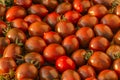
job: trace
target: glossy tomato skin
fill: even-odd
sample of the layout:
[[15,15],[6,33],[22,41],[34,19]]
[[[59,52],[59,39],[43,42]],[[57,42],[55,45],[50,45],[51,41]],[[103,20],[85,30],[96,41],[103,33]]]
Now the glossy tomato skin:
[[[105,24],[109,26],[113,32],[115,32],[119,30],[120,26],[119,27],[120,23],[120,19],[119,16],[118,16],[114,14],[106,14],[101,20],[100,22],[103,24]],[[113,23],[114,23],[114,24],[113,25]]]
[[95,51],[97,52],[94,52],[92,56],[89,58],[88,63],[90,65],[97,71],[95,72],[99,72],[105,69],[108,69],[111,65],[111,59],[106,53],[99,51]]
[[77,74],[79,73],[73,70],[69,69],[67,70],[65,70],[62,74],[61,80],[81,80],[81,78],[79,74]]
[[113,40],[115,44],[120,45],[120,30],[118,31],[117,32],[114,36]]
[[[24,18],[26,15],[27,14],[25,9],[23,7],[17,6],[13,6],[7,10],[6,15],[6,19],[7,21],[11,21],[17,18]],[[16,14],[17,14],[17,15],[16,16]]]
[[27,39],[25,33],[21,30],[17,28],[13,28],[9,30],[6,35],[7,38],[10,39],[11,42],[15,43],[17,39],[19,42],[25,43],[26,39]]
[[98,80],[118,80],[118,77],[115,71],[113,70],[111,70],[107,69],[102,71],[98,74]]
[[29,15],[30,14],[35,14],[41,17],[42,18],[48,14],[48,10],[47,9],[44,5],[40,4],[35,4],[31,6],[28,8]]
[[25,32],[26,31],[28,30],[28,26],[29,27],[27,22],[25,21],[23,20],[25,19],[17,18],[15,19],[11,22],[12,27],[20,29]]
[[45,40],[47,44],[56,43],[61,44],[62,40],[62,38],[58,33],[53,31],[49,31],[49,32],[44,33],[43,39]]
[[75,35],[72,35],[65,37],[62,42],[62,45],[65,49],[67,54],[70,55],[76,50],[79,49],[79,42],[76,36]]
[[82,80],[86,80],[84,79],[91,77],[95,77],[96,76],[96,72],[95,72],[94,68],[88,65],[84,65],[80,67],[79,66],[78,72],[80,75]]
[[94,33],[92,29],[89,27],[83,27],[81,28],[76,31],[76,35],[79,41],[81,47],[86,48],[87,48],[87,47],[89,44],[90,40],[94,37]]
[[72,60],[74,61],[77,66],[81,66],[85,64],[86,63],[85,56],[86,52],[87,53],[85,49],[79,49],[75,51],[74,51],[71,56]]
[[120,46],[118,45],[112,44],[114,45],[109,46],[107,50],[106,49],[106,54],[113,60],[117,59],[118,57],[119,59],[120,52],[119,54],[120,50]]
[[14,0],[14,4],[18,6],[21,6],[25,8],[29,8],[32,4],[32,0]]
[[93,16],[89,14],[82,16],[79,20],[77,24],[79,27],[88,27],[93,28],[97,23],[98,25],[98,21],[97,17]]
[[25,50],[28,52],[37,52],[42,53],[45,47],[47,46],[45,41],[40,37],[34,36],[35,37],[30,37],[30,38],[26,40],[25,45]]
[[66,21],[61,21],[57,23],[55,27],[55,31],[59,33],[63,38],[70,35],[74,34],[75,30],[75,29],[74,25],[70,22]]
[[[101,51],[105,52],[108,47],[110,46],[110,42],[104,37],[100,36],[96,36],[98,37],[94,37],[90,42],[89,45],[89,49],[93,50],[94,51]],[[104,43],[103,44],[103,42],[104,42]]]
[[41,67],[44,63],[45,62],[43,57],[40,53],[36,52],[32,52],[28,53],[24,56],[25,62],[30,63],[33,61],[34,62],[38,62],[38,64],[36,64],[32,63],[37,67]]
[[120,78],[120,59],[116,59],[115,61],[114,59],[113,66],[113,70],[117,73],[119,80]]
[[14,59],[15,61],[17,58],[17,56],[22,54],[22,48],[16,44],[12,43],[8,45],[5,49],[3,53],[3,57],[10,57]]
[[110,41],[111,41],[113,37],[113,33],[109,26],[108,26],[104,24],[98,24],[94,26],[94,31],[97,37],[98,36],[102,36],[106,38]]
[[120,5],[118,5],[115,10],[114,13],[119,16],[120,16]]
[[81,16],[82,15],[78,13],[80,12],[75,11],[71,11],[73,10],[69,11],[64,14],[64,18],[73,23],[74,24],[76,24]]
[[75,70],[76,65],[75,65],[74,61],[70,58],[66,56],[63,56],[59,57],[56,61],[55,65],[57,70],[62,73],[63,72],[68,69]]
[[4,21],[0,20],[0,36],[3,36],[3,31],[6,27],[7,29],[7,25]]
[[45,32],[49,32],[51,29],[51,28],[47,23],[40,21],[42,22],[35,22],[30,25],[28,29],[29,35],[32,36],[36,36],[43,37],[43,36]]
[[0,5],[0,16],[4,16],[6,11],[6,7],[1,4]]
[[55,63],[56,60],[60,57],[65,55],[66,53],[64,48],[59,44],[53,43],[54,44],[49,44],[44,50],[43,55],[46,61],[50,62],[51,63]]
[[55,80],[53,79],[59,80],[59,73],[58,72],[54,67],[50,66],[42,66],[44,67],[40,68],[39,73],[40,80]]
[[88,11],[89,14],[95,16],[100,19],[105,15],[109,12],[108,11],[107,8],[103,5],[99,4],[95,4],[97,5],[92,6]]
[[40,22],[42,21],[40,17],[38,15],[32,14],[27,15],[24,19],[24,21],[26,21],[29,25],[37,21]]
[[0,58],[0,75],[2,75],[6,73],[9,73],[10,69],[11,70],[15,71],[17,67],[16,63],[15,62],[12,58],[6,57],[4,58]]
[[60,4],[56,7],[55,11],[59,14],[64,14],[66,12],[71,10],[72,8],[72,7],[71,3],[67,2],[64,2]]
[[24,63],[20,65],[19,65],[16,70],[15,78],[19,80],[26,78],[35,79],[37,77],[38,71],[36,67],[32,64],[28,63]]

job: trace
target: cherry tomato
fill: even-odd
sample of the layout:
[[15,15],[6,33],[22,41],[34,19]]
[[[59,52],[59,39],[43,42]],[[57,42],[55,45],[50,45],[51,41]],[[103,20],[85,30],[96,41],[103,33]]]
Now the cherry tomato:
[[119,16],[120,16],[120,5],[118,5],[115,10],[114,13]]
[[120,29],[119,32],[118,30],[116,34],[115,34],[113,39],[114,43],[120,45]]
[[6,11],[6,7],[1,4],[0,5],[0,16],[4,16]]
[[11,21],[17,18],[24,18],[26,15],[27,14],[25,9],[23,7],[17,6],[13,6],[7,10],[6,15],[6,19],[7,21]]
[[54,44],[49,44],[44,50],[43,55],[46,61],[47,60],[48,62],[55,63],[56,60],[60,57],[66,54],[65,50],[60,44],[52,43]]
[[75,70],[76,65],[75,64],[73,60],[67,56],[63,56],[59,57],[56,61],[56,65],[55,63],[56,66],[56,69],[60,72],[62,73],[63,72],[68,69]]

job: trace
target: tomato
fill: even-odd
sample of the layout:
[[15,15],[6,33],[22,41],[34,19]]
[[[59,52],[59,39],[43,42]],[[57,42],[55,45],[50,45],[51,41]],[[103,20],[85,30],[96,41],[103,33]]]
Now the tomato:
[[40,80],[55,80],[53,79],[59,80],[59,76],[58,72],[54,67],[50,66],[42,66],[44,67],[40,68],[39,73]]
[[30,38],[26,40],[25,45],[25,50],[28,52],[38,52],[42,53],[42,52],[47,45],[46,44],[44,40],[40,37],[34,36],[36,37],[30,37]]
[[89,77],[89,78],[84,79],[86,80],[97,80],[97,78],[93,77]]
[[49,32],[44,33],[43,39],[45,40],[47,44],[56,43],[61,44],[62,40],[62,38],[58,33],[53,31],[49,31]]
[[6,11],[6,7],[1,4],[0,5],[0,16],[4,16]]
[[116,44],[120,45],[120,29],[114,36],[113,40],[115,44]]
[[47,23],[40,21],[42,22],[35,22],[30,25],[28,29],[29,35],[32,36],[38,36],[43,37],[43,36],[45,32],[49,32],[51,29],[51,28]]
[[99,51],[95,51],[97,52],[94,52],[92,56],[89,58],[88,63],[90,65],[98,72],[103,71],[101,70],[108,69],[111,65],[111,59],[106,53]]
[[72,8],[72,7],[71,3],[67,2],[64,2],[60,4],[56,7],[55,11],[60,14],[62,14],[66,13],[66,12],[71,10]]
[[75,70],[76,65],[75,65],[74,61],[70,58],[66,56],[63,56],[59,57],[56,61],[55,65],[57,70],[62,73],[63,72],[68,69]]
[[6,37],[10,39],[11,42],[15,43],[17,39],[19,42],[25,43],[26,39],[27,39],[25,33],[21,30],[17,28],[13,28],[11,29],[7,32]]
[[44,5],[40,4],[34,4],[28,8],[28,9],[29,14],[35,14],[41,17],[41,18],[47,15],[48,14],[48,10],[47,9]]
[[76,35],[79,41],[80,45],[80,47],[87,48],[91,39],[94,37],[94,33],[92,29],[89,27],[83,27],[81,28],[76,31]]
[[12,43],[13,44],[10,44],[5,48],[3,53],[3,57],[10,57],[16,60],[18,55],[20,55],[24,52],[22,52],[22,48],[16,44]]
[[98,24],[94,26],[94,31],[97,37],[98,36],[102,36],[106,38],[110,41],[111,41],[113,37],[113,33],[109,26],[108,26],[104,24]]
[[14,4],[20,6],[21,6],[25,8],[27,8],[31,6],[32,4],[32,0],[14,0]]
[[17,67],[17,66],[15,62],[12,58],[8,57],[4,57],[6,58],[0,58],[0,75],[3,75],[10,72],[10,70],[11,70],[15,71]]
[[27,15],[24,19],[24,21],[26,21],[29,25],[37,21],[40,22],[41,22],[41,18],[38,16],[34,14],[29,14],[31,15]]
[[114,13],[119,16],[120,16],[120,5],[118,5],[115,10]]
[[[110,42],[104,37],[100,36],[96,36],[98,37],[94,37],[90,42],[89,45],[89,49],[93,50],[94,51],[104,51],[104,53],[109,46],[110,46]],[[104,42],[104,43],[103,44],[103,42]]]
[[66,21],[59,21],[56,25],[55,27],[55,31],[59,33],[62,37],[66,37],[66,36],[74,34],[75,30],[75,29],[74,25],[70,22]]
[[7,29],[7,24],[3,21],[0,20],[0,36],[3,36],[4,32],[3,32],[6,27]]
[[60,44],[52,43],[54,44],[49,44],[44,50],[43,55],[45,59],[46,60],[51,63],[55,63],[56,60],[60,57],[66,54],[65,50]]
[[67,69],[69,70],[67,70],[62,73],[61,80],[81,80],[81,78],[79,74],[77,74],[79,73],[73,70]]
[[118,80],[118,77],[115,71],[107,69],[102,71],[98,74],[98,79],[101,80]]
[[25,9],[23,7],[17,6],[13,6],[7,10],[6,15],[6,19],[7,21],[11,21],[17,18],[24,18],[26,15],[27,14]]
[[82,16],[79,20],[77,24],[78,24],[79,27],[88,27],[93,28],[97,23],[98,25],[98,21],[97,17],[93,16],[89,14]]
[[11,23],[13,28],[14,27],[20,29],[25,32],[26,31],[28,30],[28,23],[22,19],[18,18],[14,19]]
[[62,43],[62,45],[65,49],[67,54],[69,55],[73,53],[75,50],[79,49],[79,42],[76,36],[75,35],[71,35],[66,37],[65,37]]
[[92,69],[94,68],[88,65],[84,65],[80,67],[79,66],[78,72],[80,75],[82,80],[86,80],[84,79],[91,77],[95,77],[96,75],[96,73],[94,69]]
[[26,78],[35,79],[37,77],[38,71],[36,67],[32,64],[28,63],[24,63],[19,66],[17,68],[15,74],[16,72],[15,77],[16,79],[20,80]]

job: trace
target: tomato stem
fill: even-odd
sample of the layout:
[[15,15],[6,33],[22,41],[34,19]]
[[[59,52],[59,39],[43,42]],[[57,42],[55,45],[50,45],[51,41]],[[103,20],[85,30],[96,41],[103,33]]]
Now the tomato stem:
[[92,56],[93,52],[92,50],[87,50],[85,55],[84,56],[85,60],[87,60]]

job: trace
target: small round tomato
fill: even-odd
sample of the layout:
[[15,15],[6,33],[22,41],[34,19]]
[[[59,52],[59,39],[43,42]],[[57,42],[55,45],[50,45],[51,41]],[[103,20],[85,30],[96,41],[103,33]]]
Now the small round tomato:
[[6,19],[7,21],[11,21],[17,18],[24,18],[26,15],[27,14],[25,9],[23,7],[17,6],[13,6],[7,10],[6,15]]
[[87,48],[91,39],[94,37],[94,33],[92,29],[89,27],[83,27],[81,28],[76,31],[76,35],[79,41],[80,45],[80,47]]
[[46,23],[42,21],[40,22],[35,22],[30,25],[28,29],[29,35],[32,36],[38,36],[43,37],[43,36],[45,32],[49,32],[51,29],[51,27]]
[[56,66],[56,69],[60,72],[62,73],[63,72],[68,69],[74,70],[76,66],[73,60],[67,56],[63,56],[59,57],[56,61],[56,65],[55,63]]
[[3,75],[10,72],[11,70],[14,71],[16,70],[17,66],[15,62],[12,58],[8,57],[3,57],[5,58],[0,58],[0,75]]
[[25,8],[29,8],[32,4],[32,0],[14,0],[14,4],[20,6],[21,6]]
[[114,35],[113,40],[115,44],[120,45],[120,30],[118,31],[116,31],[118,32]]
[[39,16],[34,14],[29,14],[31,15],[27,15],[24,19],[24,21],[26,21],[29,25],[37,21],[40,22],[42,21],[40,17]]
[[100,36],[96,36],[98,37],[94,37],[90,42],[89,45],[89,49],[93,50],[94,51],[104,51],[104,53],[109,46],[110,46],[110,42],[104,37]]
[[111,58],[105,53],[100,51],[96,51],[96,53],[95,51],[89,59],[88,62],[89,66],[90,65],[98,72],[104,70],[104,69],[108,69],[111,65]]
[[60,44],[62,41],[62,37],[56,32],[51,31],[44,33],[43,39],[45,40],[47,44],[56,43]]
[[21,30],[17,28],[13,28],[11,29],[7,32],[6,37],[10,39],[10,41],[15,43],[17,39],[19,42],[25,43],[26,39],[26,37],[25,33]]
[[27,52],[38,52],[42,53],[42,52],[46,46],[46,44],[44,40],[41,38],[36,36],[34,37],[30,37],[30,38],[26,40],[25,44],[25,48]]
[[65,55],[66,53],[64,48],[59,44],[53,43],[54,44],[49,44],[44,50],[43,55],[46,61],[47,60],[48,62],[55,63],[56,60],[61,56]]
[[62,45],[65,49],[67,54],[70,55],[76,50],[79,49],[79,42],[76,36],[75,35],[72,35],[65,37],[62,43]]
[[82,80],[79,74],[77,74],[79,73],[73,70],[67,69],[69,70],[66,70],[62,73],[61,80]]
[[91,77],[95,77],[96,75],[96,73],[94,69],[92,69],[94,68],[88,65],[84,65],[80,67],[79,66],[78,73],[79,73],[82,80],[86,80],[84,79]]
[[119,16],[120,16],[120,5],[118,5],[115,9],[114,13]]
[[22,19],[21,18],[18,18],[14,19],[11,23],[12,27],[20,29],[25,32],[26,31],[28,30],[28,23]]
[[73,6],[76,11],[78,12],[82,12],[83,11],[83,7],[81,3],[81,0],[74,0],[73,2]]
[[10,57],[16,60],[17,56],[17,55],[21,55],[22,53],[22,48],[16,44],[12,43],[13,44],[10,44],[5,48],[3,53],[3,57]]
[[102,71],[98,74],[98,80],[118,80],[118,77],[115,71],[107,69]]
[[53,79],[59,80],[59,76],[58,72],[54,67],[50,66],[42,66],[44,67],[40,68],[39,73],[40,80],[55,80]]
[[29,15],[30,14],[35,14],[41,17],[42,18],[48,14],[48,10],[47,9],[44,5],[40,4],[34,4],[28,8]]
[[4,16],[6,11],[6,7],[1,4],[0,5],[0,16]]
[[28,63],[24,63],[20,65],[19,65],[16,70],[15,74],[15,78],[18,80],[20,80],[26,78],[35,79],[36,78],[38,74],[38,70],[37,69],[33,64]]

